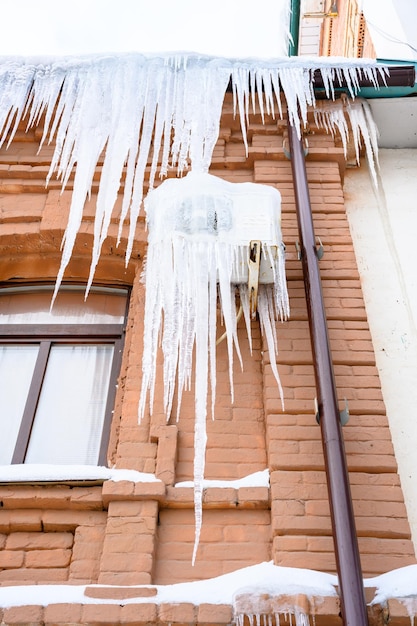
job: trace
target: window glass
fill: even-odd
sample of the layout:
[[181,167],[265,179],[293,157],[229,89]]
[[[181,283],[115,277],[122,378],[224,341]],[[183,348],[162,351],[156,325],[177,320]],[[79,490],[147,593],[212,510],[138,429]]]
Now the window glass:
[[36,288],[8,288],[0,290],[0,324],[32,324],[36,323],[63,324],[75,323],[79,324],[122,323],[125,315],[126,297],[126,290],[119,289],[93,288],[85,300],[84,288],[77,286],[65,286],[59,291],[51,311],[53,287],[48,285]]
[[117,378],[120,367],[128,290],[93,287],[86,301],[84,287],[78,285],[62,287],[51,310],[53,286],[8,287],[0,290],[0,464],[15,463],[60,464],[105,464]]
[[97,461],[103,425],[114,345],[54,345],[51,349],[35,416],[28,448],[25,459],[25,463],[80,464],[95,464]]
[[0,464],[7,464],[11,462],[21,422],[39,348],[38,345],[0,345],[0,430],[1,434],[0,457]]

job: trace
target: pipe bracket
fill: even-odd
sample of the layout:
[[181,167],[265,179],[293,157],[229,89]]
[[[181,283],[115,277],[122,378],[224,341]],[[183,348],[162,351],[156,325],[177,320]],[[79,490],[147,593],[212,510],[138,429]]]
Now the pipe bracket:
[[[340,411],[339,412],[341,425],[344,426],[348,423],[350,416],[347,399],[345,398],[344,397],[345,407],[345,408]],[[316,419],[317,424],[320,424],[320,416],[317,398],[314,398],[315,419]]]
[[[284,136],[283,143],[283,152],[285,157],[289,160],[291,160],[291,151],[288,145],[288,138]],[[303,147],[304,157],[307,157],[309,153],[309,145],[307,137],[303,136],[303,142],[304,146]]]
[[324,248],[321,239],[317,236],[318,245],[316,245],[316,254],[319,261],[321,260],[324,255]]
[[344,426],[348,423],[350,416],[349,410],[348,403],[346,398],[344,398],[345,405],[344,409],[340,411],[340,421],[342,426]]
[[261,240],[251,240],[249,248],[248,269],[249,273],[248,280],[248,285],[249,301],[251,318],[254,319],[256,315],[258,294],[259,278],[260,268],[261,246]]

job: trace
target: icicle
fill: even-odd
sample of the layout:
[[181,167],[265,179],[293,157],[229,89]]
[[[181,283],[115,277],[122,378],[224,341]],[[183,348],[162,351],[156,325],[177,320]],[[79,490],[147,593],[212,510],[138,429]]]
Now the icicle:
[[209,379],[212,403],[211,410],[213,417],[216,391],[216,359],[217,293],[225,326],[229,366],[231,397],[233,402],[233,354],[235,350],[242,366],[237,330],[236,291],[238,287],[249,339],[250,329],[248,287],[248,252],[251,239],[259,239],[262,243],[262,260],[264,271],[269,272],[268,284],[259,285],[259,315],[270,353],[271,365],[282,395],[276,363],[275,319],[288,317],[288,302],[280,228],[280,193],[272,187],[250,183],[233,184],[208,174],[192,171],[182,179],[169,179],[148,195],[145,201],[149,234],[149,241],[144,278],[146,285],[144,344],[142,367],[142,385],[138,417],[143,418],[148,389],[150,396],[150,411],[153,404],[158,343],[162,336],[164,392],[164,408],[168,420],[171,414],[175,390],[177,394],[177,418],[180,410],[182,395],[190,380],[193,367],[193,351],[195,347],[195,400],[194,473],[195,537],[192,561],[196,558],[201,528],[205,453],[207,437],[206,426]]
[[327,131],[334,134],[337,129],[341,138],[345,156],[347,155],[349,132],[346,116],[348,117],[351,126],[357,164],[359,164],[360,160],[361,138],[364,141],[368,163],[375,186],[377,186],[377,177],[376,168],[378,165],[378,130],[372,116],[369,105],[366,100],[358,99],[352,102],[346,97],[334,102],[323,102],[317,103],[314,113],[316,123]]

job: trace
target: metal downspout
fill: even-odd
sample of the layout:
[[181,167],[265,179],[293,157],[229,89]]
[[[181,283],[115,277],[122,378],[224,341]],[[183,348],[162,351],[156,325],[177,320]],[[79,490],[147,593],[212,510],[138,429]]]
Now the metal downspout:
[[[347,467],[327,326],[316,247],[316,244],[302,139],[298,137],[296,128],[288,122],[288,128],[292,173],[293,177],[303,273],[316,385],[318,416],[320,424],[334,546],[340,592],[341,612],[344,626],[368,626],[368,621],[362,574]],[[290,25],[292,41],[299,43],[300,0],[291,0],[291,20]],[[298,54],[298,46],[289,46],[289,55]]]
[[303,146],[295,127],[288,123],[289,142],[291,153],[291,162],[294,185],[303,272],[315,374],[317,398],[331,516],[334,545],[339,582],[342,618],[345,626],[367,626],[368,622],[362,575],[344,447],[336,391],[321,284],[305,163]]

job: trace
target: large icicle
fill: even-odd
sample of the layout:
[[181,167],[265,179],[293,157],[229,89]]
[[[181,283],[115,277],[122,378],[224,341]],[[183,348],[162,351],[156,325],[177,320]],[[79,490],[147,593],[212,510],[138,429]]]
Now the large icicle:
[[192,171],[183,179],[169,179],[148,195],[145,202],[149,232],[149,241],[145,272],[146,294],[142,383],[139,416],[143,418],[149,389],[151,412],[153,403],[158,343],[161,336],[164,361],[164,408],[168,420],[171,415],[174,393],[176,393],[178,419],[183,390],[189,386],[195,353],[195,388],[194,493],[196,534],[192,561],[195,561],[202,521],[202,505],[206,439],[206,425],[209,378],[213,411],[216,388],[216,313],[218,292],[228,349],[231,393],[233,389],[232,365],[234,348],[241,361],[237,330],[236,300],[238,295],[247,312],[248,257],[250,240],[259,240],[262,245],[259,297],[259,312],[270,355],[272,368],[282,393],[276,366],[277,349],[274,329],[276,317],[286,318],[289,312],[280,226],[280,194],[275,188],[251,183],[233,184],[208,174]]
[[[338,58],[225,59],[184,53],[173,55],[149,55],[133,54],[64,59],[0,58],[0,144],[11,141],[21,120],[26,116],[29,127],[44,121],[44,130],[41,143],[55,141],[55,148],[47,180],[56,175],[65,187],[75,170],[73,194],[67,228],[64,235],[62,261],[57,280],[58,287],[70,259],[81,222],[85,201],[90,194],[97,165],[102,164],[94,227],[94,239],[89,285],[92,280],[103,242],[106,238],[116,199],[124,179],[122,212],[119,223],[119,242],[124,222],[129,218],[129,231],[126,252],[126,263],[131,255],[137,219],[143,198],[143,186],[150,161],[149,181],[151,189],[158,165],[163,177],[173,166],[180,175],[190,166],[207,172],[218,134],[223,98],[230,81],[235,99],[235,109],[239,110],[244,142],[247,148],[246,125],[251,109],[258,107],[262,114],[278,112],[282,118],[280,92],[284,95],[290,120],[300,131],[307,118],[307,107],[316,104],[314,94],[314,72],[320,69],[327,97],[333,97],[335,87],[344,79],[351,97],[357,93],[359,76],[363,75],[376,84],[377,76],[385,71],[370,61]],[[368,150],[375,150],[363,130],[370,126],[357,116],[353,129],[360,129]],[[351,119],[359,112],[353,109]],[[363,112],[369,121],[368,111]]]

